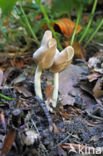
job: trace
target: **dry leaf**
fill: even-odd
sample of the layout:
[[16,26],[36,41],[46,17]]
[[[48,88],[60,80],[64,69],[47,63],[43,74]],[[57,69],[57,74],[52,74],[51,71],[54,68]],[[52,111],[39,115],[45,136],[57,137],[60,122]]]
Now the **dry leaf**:
[[99,73],[93,72],[95,73],[93,73],[89,75],[88,74],[88,78],[89,82],[91,82],[98,79],[99,75],[100,77]]
[[11,129],[7,135],[5,139],[4,144],[1,150],[1,153],[0,154],[3,155],[7,155],[9,152],[12,146],[15,139],[16,133],[17,132],[13,129]]
[[32,95],[32,93],[28,91],[25,87],[21,86],[16,86],[14,87],[16,91],[17,90],[20,94],[21,93],[26,97],[31,97]]
[[[53,27],[55,31],[60,32],[67,38],[70,38],[72,35],[74,30],[75,24],[76,23],[67,18],[61,18],[63,19],[59,19],[57,22],[53,23],[52,24]],[[76,35],[82,28],[79,24],[76,31]],[[43,27],[45,30],[49,28],[48,27],[47,24],[44,24]]]
[[59,134],[59,130],[56,125],[57,124],[53,123],[54,133]]
[[99,79],[98,79],[93,89],[93,91],[95,98],[100,98],[98,97],[103,96],[103,77]]
[[0,115],[0,119],[2,126],[4,129],[5,131],[6,129],[6,122],[4,112],[1,112]]
[[0,68],[0,87],[2,85],[3,79],[3,72]]
[[48,83],[50,84],[47,84],[47,86],[44,91],[45,95],[48,101],[49,100],[50,100],[52,96],[53,92],[53,88],[54,89],[52,84]]
[[[60,31],[59,30],[63,33],[66,38],[70,38],[72,36],[75,25],[75,22],[74,22],[67,18],[64,18],[57,21],[58,22],[53,23],[53,26],[56,31]],[[79,24],[76,31],[76,35],[82,28]]]
[[12,59],[11,58],[10,62],[13,67],[23,68],[24,66],[24,62],[23,58],[19,57],[17,57]]
[[59,145],[57,149],[58,149],[58,155],[61,156],[67,156],[67,154]]
[[[72,47],[73,45],[74,51],[74,57],[80,59],[85,59],[86,55],[85,50],[78,42],[73,42]],[[63,44],[64,47],[68,47],[66,46],[70,45],[70,41],[64,41]]]

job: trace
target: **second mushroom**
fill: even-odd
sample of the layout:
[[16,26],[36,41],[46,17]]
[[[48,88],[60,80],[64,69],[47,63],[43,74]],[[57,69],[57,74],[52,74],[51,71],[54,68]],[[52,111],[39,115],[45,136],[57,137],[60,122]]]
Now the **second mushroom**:
[[59,83],[59,72],[65,69],[70,64],[72,60],[74,55],[74,51],[72,47],[70,46],[67,47],[61,52],[58,51],[57,46],[56,40],[52,37],[52,32],[48,30],[44,33],[44,35],[41,44],[40,48],[36,51],[34,52],[33,56],[34,60],[37,65],[37,67],[34,78],[35,90],[35,94],[38,96],[43,100],[43,98],[41,88],[41,84],[40,79],[42,72],[42,70],[46,69],[50,69],[54,74],[54,88],[52,98],[52,106],[55,107],[56,107],[58,95]]

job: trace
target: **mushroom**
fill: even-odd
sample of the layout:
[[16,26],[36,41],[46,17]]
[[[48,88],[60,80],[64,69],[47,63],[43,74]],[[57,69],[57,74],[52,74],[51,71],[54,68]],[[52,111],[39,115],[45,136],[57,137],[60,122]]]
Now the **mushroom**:
[[53,37],[52,39],[52,32],[48,30],[44,33],[44,34],[41,44],[40,48],[34,52],[33,57],[34,60],[37,65],[37,66],[34,79],[35,89],[36,96],[39,96],[41,100],[42,98],[43,100],[41,89],[41,84],[40,79],[42,72],[42,70],[47,69],[48,69],[53,65],[55,53],[56,53],[56,45],[57,47],[56,41]]
[[54,74],[54,88],[52,98],[52,106],[55,107],[56,107],[58,95],[59,81],[59,72],[60,72],[66,68],[71,62],[73,58],[74,54],[74,48],[73,50],[72,46],[69,46],[67,47],[61,52],[58,51],[58,49],[56,49],[56,54],[54,58],[54,62],[51,68],[50,69]]

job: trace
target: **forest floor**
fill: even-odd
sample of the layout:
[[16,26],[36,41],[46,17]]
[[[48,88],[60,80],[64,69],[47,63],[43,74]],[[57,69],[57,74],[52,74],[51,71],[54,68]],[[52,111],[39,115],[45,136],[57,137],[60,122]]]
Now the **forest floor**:
[[[6,69],[2,76],[1,70],[1,78],[3,75],[3,81],[0,79],[1,86],[0,87],[0,143],[1,155],[16,156],[33,156],[31,155],[40,156],[68,156],[103,155],[103,89],[103,49],[94,45],[87,46],[87,56],[86,61],[82,60],[74,59],[71,65],[67,69],[60,73],[59,84],[59,94],[57,106],[52,113],[47,114],[46,104],[48,104],[48,108],[50,111],[50,104],[49,100],[52,93],[53,86],[52,83],[53,75],[48,70],[43,72],[41,79],[42,85],[42,90],[44,94],[44,100],[42,101],[35,96],[34,87],[34,82],[33,82],[36,66],[33,61],[32,54],[27,53],[27,54],[20,56],[13,56],[12,57],[13,53],[9,53],[5,55],[2,52],[0,55],[0,64],[2,69]],[[92,50],[92,55],[88,55]],[[1,96],[5,95],[6,97]]]

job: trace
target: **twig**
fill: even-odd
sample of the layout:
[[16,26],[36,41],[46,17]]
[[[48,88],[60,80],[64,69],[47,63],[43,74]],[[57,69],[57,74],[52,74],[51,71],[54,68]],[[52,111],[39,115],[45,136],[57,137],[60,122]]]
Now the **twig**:
[[53,123],[51,117],[47,108],[41,99],[37,96],[35,96],[35,98],[42,108],[47,118],[50,128],[51,129],[52,128],[53,130]]
[[94,119],[96,119],[102,121],[103,121],[103,118],[96,116],[91,114],[90,112],[86,111],[86,116],[87,114],[89,118],[90,117]]

